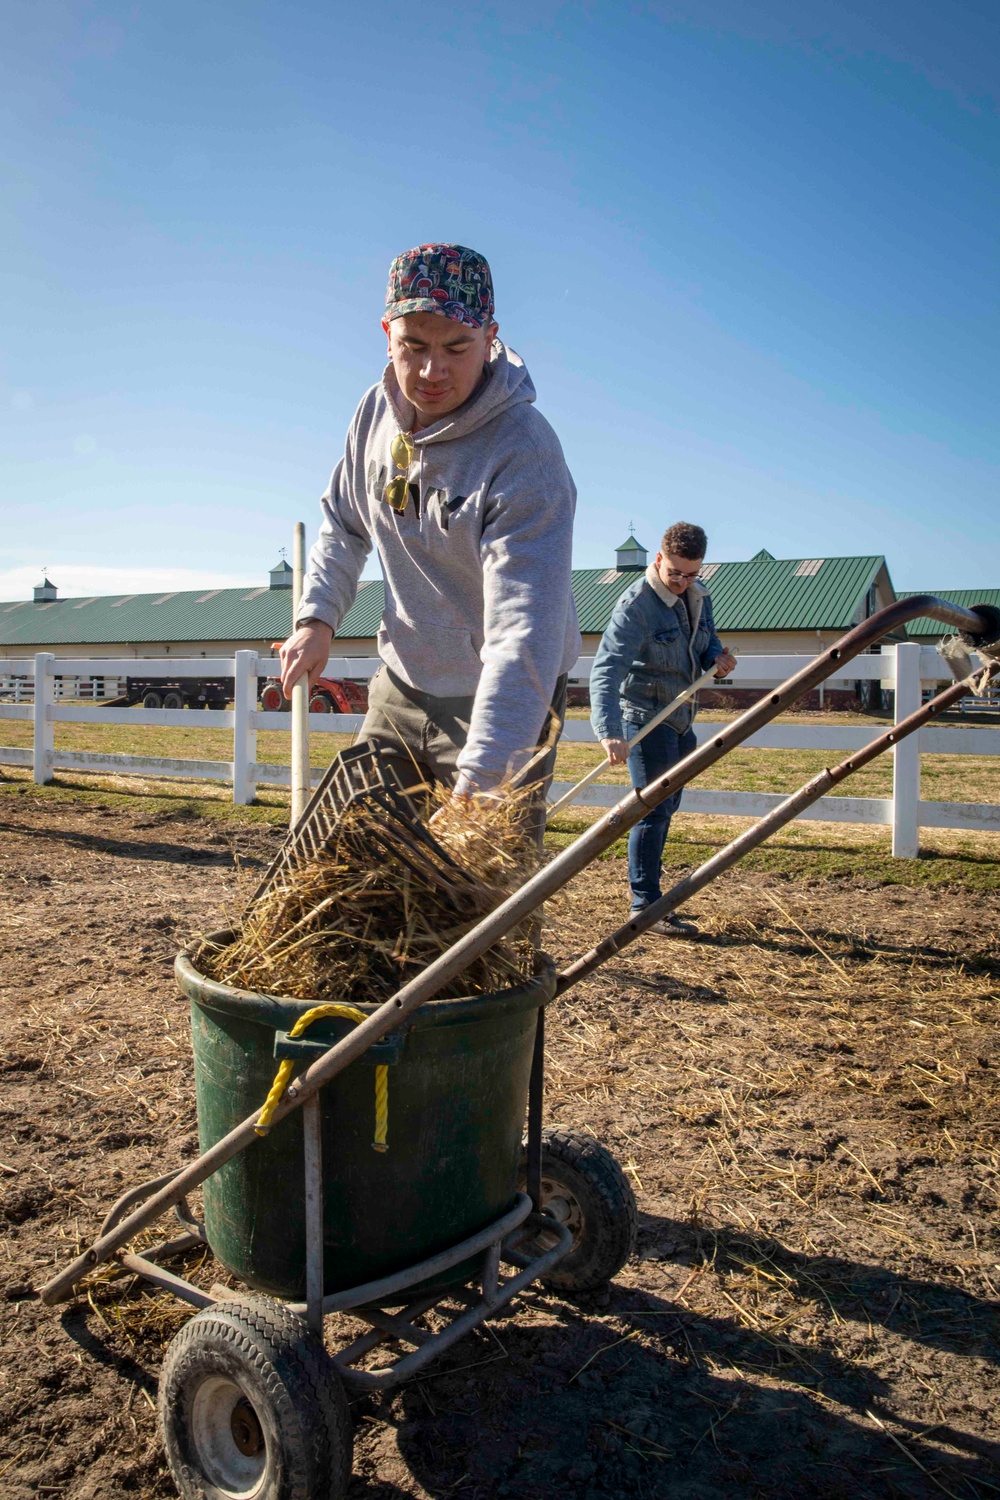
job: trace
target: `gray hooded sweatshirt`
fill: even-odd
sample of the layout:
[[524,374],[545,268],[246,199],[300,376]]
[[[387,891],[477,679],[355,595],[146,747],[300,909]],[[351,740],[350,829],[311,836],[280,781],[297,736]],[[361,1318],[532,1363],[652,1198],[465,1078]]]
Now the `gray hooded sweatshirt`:
[[412,431],[416,414],[401,393],[391,365],[360,403],[348,433],[345,450],[322,500],[323,520],[311,557],[298,621],[320,618],[336,631],[355,597],[360,573],[374,540],[385,579],[385,606],[377,650],[389,669],[411,687],[438,697],[475,696],[467,742],[458,758],[458,789],[487,788],[502,780],[517,752],[535,746],[557,678],[576,661],[582,646],[571,589],[571,543],[576,491],[555,432],[534,407],[535,390],[522,360],[496,339],[482,384],[465,405],[415,436],[407,506],[401,515],[382,499],[387,479],[399,473],[390,456],[390,444],[399,431]]

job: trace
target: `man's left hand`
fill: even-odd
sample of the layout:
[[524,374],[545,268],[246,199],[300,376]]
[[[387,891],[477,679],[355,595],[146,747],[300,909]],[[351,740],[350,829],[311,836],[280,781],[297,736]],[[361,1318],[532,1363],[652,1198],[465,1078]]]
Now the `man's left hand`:
[[[469,804],[472,799],[472,794],[468,792],[463,792],[453,791],[450,800],[453,803]],[[442,820],[446,812],[446,808],[443,806],[437,809],[431,816],[428,821],[428,826],[433,827],[435,823]]]
[[722,655],[716,660],[715,667],[715,678],[720,679],[730,676],[737,663],[736,657],[729,650],[724,650]]

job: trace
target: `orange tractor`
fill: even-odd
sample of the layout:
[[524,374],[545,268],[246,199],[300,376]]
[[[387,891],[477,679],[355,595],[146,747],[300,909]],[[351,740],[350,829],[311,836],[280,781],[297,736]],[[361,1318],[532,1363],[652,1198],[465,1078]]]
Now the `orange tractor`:
[[[313,713],[336,713],[349,714],[366,713],[368,704],[367,685],[350,680],[320,677],[314,685],[310,695],[309,710]],[[269,678],[261,689],[259,699],[261,707],[266,711],[289,711],[291,704],[284,698],[279,682]]]

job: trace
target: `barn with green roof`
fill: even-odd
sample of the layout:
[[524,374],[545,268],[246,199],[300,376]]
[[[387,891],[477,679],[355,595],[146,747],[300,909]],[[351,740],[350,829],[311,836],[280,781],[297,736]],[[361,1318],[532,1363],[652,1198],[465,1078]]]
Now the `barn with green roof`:
[[[264,655],[291,630],[291,567],[281,558],[258,586],[59,598],[57,584],[46,576],[29,599],[0,602],[0,658],[28,657],[41,650],[65,657],[219,657],[247,647]],[[812,655],[896,597],[883,555],[779,559],[763,548],[746,561],[706,563],[701,576],[712,595],[718,627],[726,645],[740,654]],[[616,548],[613,566],[573,570],[573,590],[583,635],[583,656],[593,655],[615,604],[649,562],[649,550],[631,534]],[[384,596],[381,579],[364,579],[337,635],[337,655],[373,658]],[[960,603],[1000,600],[1000,589],[962,589],[944,596]],[[908,633],[914,639],[934,640],[941,633],[934,621],[916,621]]]
[[[291,631],[291,568],[282,559],[260,586],[59,598],[57,583],[46,578],[32,599],[0,603],[0,657],[26,657],[43,650],[67,657],[221,656],[246,647],[265,654]],[[736,653],[813,654],[895,597],[885,560],[881,555],[780,560],[764,548],[747,561],[707,562],[701,577],[711,592],[719,633]],[[573,589],[584,639],[583,655],[592,656],[618,599],[647,565],[648,550],[631,534],[616,550],[612,567],[573,570]],[[381,580],[364,580],[338,634],[337,655],[372,657],[385,596]],[[952,595],[963,602],[973,594]]]
[[[739,654],[813,654],[896,597],[883,555],[779,560],[764,548],[748,561],[706,563],[700,577],[711,594],[717,627],[728,646]],[[573,585],[587,655],[592,655],[620,594],[646,566],[649,554],[632,536],[617,550],[615,568],[574,570]]]

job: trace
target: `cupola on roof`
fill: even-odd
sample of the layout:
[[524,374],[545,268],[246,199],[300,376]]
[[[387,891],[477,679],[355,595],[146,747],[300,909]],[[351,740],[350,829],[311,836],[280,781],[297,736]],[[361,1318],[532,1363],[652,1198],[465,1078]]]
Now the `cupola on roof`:
[[648,550],[639,543],[634,535],[630,534],[616,550],[616,571],[641,571],[646,569],[648,557]]

